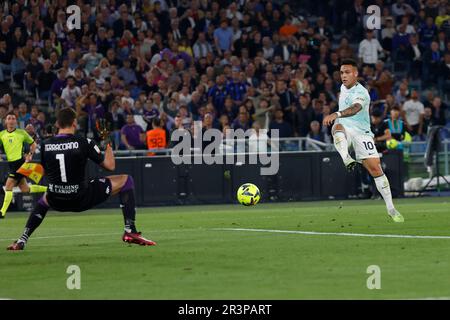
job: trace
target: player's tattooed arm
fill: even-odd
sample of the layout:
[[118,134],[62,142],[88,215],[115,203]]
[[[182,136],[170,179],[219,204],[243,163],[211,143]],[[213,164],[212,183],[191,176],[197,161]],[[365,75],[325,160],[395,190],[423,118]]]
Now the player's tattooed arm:
[[350,117],[358,113],[362,108],[361,104],[357,103],[355,103],[348,108],[342,111],[333,113],[325,117],[323,121],[323,125],[328,126],[332,124],[337,118],[341,118]]
[[340,112],[341,114],[339,117],[341,118],[350,117],[356,114],[360,111],[362,110],[362,108],[361,104],[357,103],[354,104]]

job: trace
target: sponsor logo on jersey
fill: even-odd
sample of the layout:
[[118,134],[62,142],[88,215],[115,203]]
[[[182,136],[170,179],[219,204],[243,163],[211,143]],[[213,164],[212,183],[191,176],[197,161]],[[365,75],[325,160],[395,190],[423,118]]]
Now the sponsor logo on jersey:
[[69,194],[78,193],[79,191],[79,185],[61,185],[49,184],[49,192],[61,194]]

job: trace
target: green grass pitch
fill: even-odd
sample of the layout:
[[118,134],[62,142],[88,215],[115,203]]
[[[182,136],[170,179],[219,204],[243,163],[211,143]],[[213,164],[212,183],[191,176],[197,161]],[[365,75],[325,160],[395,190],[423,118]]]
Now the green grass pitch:
[[[395,224],[388,218],[383,201],[338,201],[266,204],[249,207],[237,205],[160,207],[138,209],[137,224],[145,236],[159,243],[156,247],[130,246],[121,242],[123,222],[121,210],[94,210],[79,214],[49,212],[46,219],[30,240],[24,252],[7,252],[5,247],[20,235],[28,214],[10,212],[5,220],[0,220],[0,298],[23,299],[406,299],[450,297],[450,198],[397,199],[397,207],[407,220],[402,224]],[[235,228],[392,235],[449,236],[449,238],[421,238],[344,236],[331,234],[306,234],[221,230],[220,229]],[[78,265],[81,271],[81,290],[69,290],[66,286],[68,265]],[[381,289],[369,290],[366,285],[368,277],[367,268],[372,265],[380,266],[381,273]]]

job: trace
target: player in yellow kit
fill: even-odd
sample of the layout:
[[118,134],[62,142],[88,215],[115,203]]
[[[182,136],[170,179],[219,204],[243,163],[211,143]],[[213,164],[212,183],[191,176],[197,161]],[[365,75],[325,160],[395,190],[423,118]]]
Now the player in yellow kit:
[[[16,172],[24,163],[30,161],[36,149],[36,143],[25,130],[17,128],[17,120],[16,116],[12,111],[6,115],[5,122],[6,129],[0,132],[0,143],[6,155],[10,170],[5,186],[5,194],[3,204],[0,210],[0,218],[4,218],[13,197],[12,189],[17,185],[23,193],[37,193],[46,191],[48,187],[37,185],[28,186],[25,176]],[[30,152],[24,156],[23,151],[23,147],[24,143],[30,144]]]

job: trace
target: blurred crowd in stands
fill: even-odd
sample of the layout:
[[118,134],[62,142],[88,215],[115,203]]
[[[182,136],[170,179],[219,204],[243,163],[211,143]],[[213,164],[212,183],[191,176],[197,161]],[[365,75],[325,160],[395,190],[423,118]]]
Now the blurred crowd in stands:
[[[450,3],[445,0],[315,0],[266,1],[262,0],[84,0],[5,0],[0,3],[0,119],[10,110],[15,110],[20,125],[40,140],[52,132],[56,112],[65,105],[77,110],[80,132],[90,138],[98,139],[95,127],[96,118],[106,118],[113,124],[114,149],[167,148],[170,144],[170,134],[176,129],[192,130],[193,121],[203,121],[203,128],[232,129],[279,129],[280,137],[307,137],[324,142],[331,142],[330,129],[322,126],[322,117],[337,110],[340,87],[340,60],[354,57],[360,64],[360,80],[368,89],[372,98],[371,111],[381,121],[391,121],[389,127],[393,134],[408,132],[413,140],[424,140],[430,125],[449,125],[447,105],[450,97]],[[376,31],[363,28],[369,16],[366,11],[370,4],[379,5],[381,14],[381,28]],[[73,3],[81,8],[81,29],[68,30],[66,8]]]

